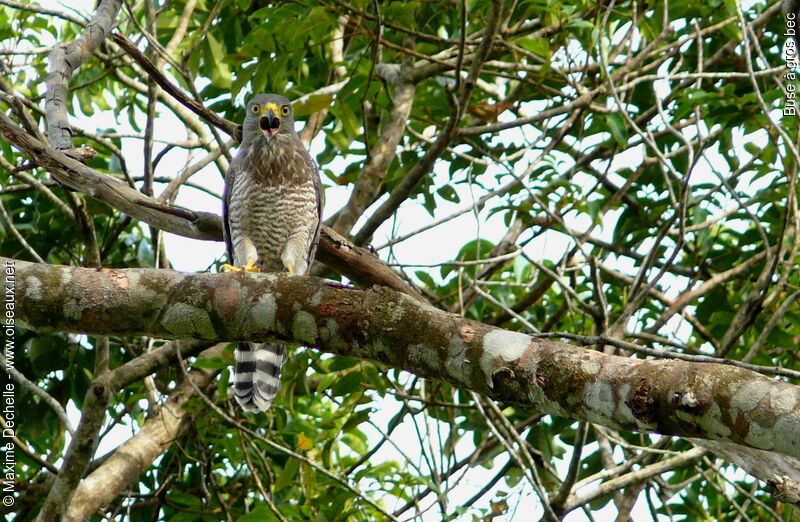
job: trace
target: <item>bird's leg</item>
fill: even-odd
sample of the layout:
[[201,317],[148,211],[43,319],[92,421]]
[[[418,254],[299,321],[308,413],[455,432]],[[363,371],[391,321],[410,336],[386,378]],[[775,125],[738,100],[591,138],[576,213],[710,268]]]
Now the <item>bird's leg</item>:
[[257,265],[255,267],[256,259],[251,258],[246,262],[244,266],[240,268],[226,263],[220,266],[222,271],[240,272],[259,272],[261,271]]
[[240,272],[260,272],[260,269],[256,265],[259,257],[258,252],[252,240],[245,236],[241,241],[241,250],[233,257],[236,259],[245,259],[246,261],[244,265],[240,268],[229,264],[225,264],[221,266],[221,270],[225,271]]
[[281,255],[281,261],[284,268],[284,272],[288,275],[305,275],[308,265],[307,255],[308,247],[308,233],[304,230],[300,230],[289,237]]

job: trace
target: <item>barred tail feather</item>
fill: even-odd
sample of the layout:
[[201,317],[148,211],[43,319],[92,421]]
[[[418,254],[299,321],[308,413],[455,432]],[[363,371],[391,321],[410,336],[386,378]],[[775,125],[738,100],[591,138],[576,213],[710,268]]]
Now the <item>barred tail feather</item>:
[[257,346],[247,343],[238,343],[235,352],[234,381],[234,394],[237,401],[246,412],[263,412],[269,409],[279,389],[280,383],[279,373],[285,358],[285,346],[278,344],[265,344]]

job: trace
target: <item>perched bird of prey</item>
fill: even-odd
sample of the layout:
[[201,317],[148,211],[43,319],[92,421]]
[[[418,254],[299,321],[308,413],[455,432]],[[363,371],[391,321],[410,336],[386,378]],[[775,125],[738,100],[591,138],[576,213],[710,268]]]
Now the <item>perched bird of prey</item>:
[[[238,271],[283,271],[291,275],[305,275],[313,261],[318,242],[323,204],[323,195],[317,167],[294,129],[292,106],[287,98],[273,94],[258,94],[248,102],[243,127],[243,137],[239,150],[226,175],[223,202],[224,233],[228,256],[232,265],[223,265],[223,269]],[[277,344],[265,344],[258,346],[240,342],[235,351],[234,396],[245,411],[265,411],[270,407],[279,387],[279,371],[285,359],[285,346]]]

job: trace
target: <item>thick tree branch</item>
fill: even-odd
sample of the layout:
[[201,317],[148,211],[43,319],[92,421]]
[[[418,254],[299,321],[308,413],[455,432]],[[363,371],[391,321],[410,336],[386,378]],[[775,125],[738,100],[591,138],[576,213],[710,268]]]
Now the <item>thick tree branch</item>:
[[356,283],[364,287],[376,285],[384,286],[405,294],[424,302],[424,298],[395,272],[375,255],[367,249],[357,246],[331,228],[323,226],[320,241],[320,247],[317,253],[317,260],[338,272],[346,276]]
[[222,237],[218,215],[187,211],[161,204],[123,183],[89,167],[31,136],[18,127],[4,114],[0,112],[0,132],[8,142],[24,152],[39,166],[49,171],[59,182],[68,187],[85,193],[131,216],[163,230],[198,239],[215,240]]
[[177,343],[181,342],[180,350],[183,357],[193,356],[204,349],[209,347],[209,342],[197,342],[173,341],[141,355],[114,369],[109,378],[110,385],[114,393],[122,389],[132,383],[140,380],[167,364],[175,361],[177,357]]
[[64,150],[72,148],[71,136],[72,132],[68,119],[67,110],[67,100],[69,92],[69,82],[74,72],[99,46],[113,26],[118,12],[122,4],[122,0],[103,0],[98,7],[95,16],[87,26],[83,35],[69,43],[61,43],[56,45],[51,52],[49,58],[50,63],[46,82],[47,88],[45,106],[48,131],[48,138],[55,149]]
[[111,394],[105,374],[94,379],[86,393],[83,405],[81,420],[67,450],[65,459],[41,509],[36,519],[37,522],[48,522],[62,520],[66,509],[88,466],[90,460],[93,456],[99,442],[99,434],[105,419],[105,413],[111,398]]
[[[101,335],[148,335],[172,339],[189,338],[218,341],[255,341],[274,340],[317,347],[324,351],[373,360],[429,378],[436,378],[533,411],[593,422],[614,428],[726,442],[794,457],[800,456],[800,387],[773,380],[745,369],[719,364],[702,364],[671,360],[642,360],[611,355],[500,329],[449,314],[385,288],[369,290],[342,288],[311,277],[288,277],[271,274],[188,274],[156,269],[100,270],[13,261],[17,266],[19,320],[40,331],[80,332]],[[800,477],[798,468],[792,478]]]

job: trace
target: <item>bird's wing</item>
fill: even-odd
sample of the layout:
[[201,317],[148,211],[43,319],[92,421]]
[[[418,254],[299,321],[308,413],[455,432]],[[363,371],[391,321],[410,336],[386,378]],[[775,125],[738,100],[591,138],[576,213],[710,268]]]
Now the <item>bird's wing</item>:
[[232,187],[238,170],[240,169],[238,161],[234,160],[231,163],[225,176],[225,180],[224,184],[222,216],[223,220],[223,233],[229,264],[235,264],[234,255],[229,222],[229,207]]
[[312,170],[312,173],[311,177],[313,181],[317,207],[317,224],[313,234],[313,238],[309,245],[308,256],[308,267],[309,271],[314,260],[320,237],[320,233],[322,222],[322,217],[324,206],[324,193],[317,164],[309,155],[310,165],[309,165]]

